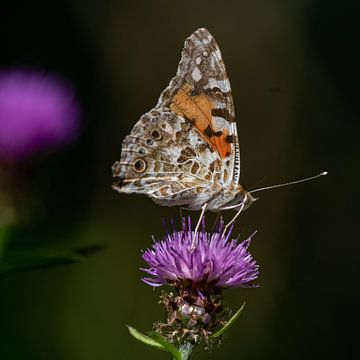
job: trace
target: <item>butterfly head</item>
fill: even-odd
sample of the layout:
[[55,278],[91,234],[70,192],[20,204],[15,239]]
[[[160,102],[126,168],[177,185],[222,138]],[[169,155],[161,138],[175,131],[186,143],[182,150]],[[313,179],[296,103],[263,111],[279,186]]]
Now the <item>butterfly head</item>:
[[228,210],[233,209],[237,210],[241,207],[243,211],[250,207],[254,202],[259,199],[252,196],[250,192],[246,191],[240,184],[234,186],[223,194],[226,196],[223,198],[227,198],[231,200],[221,204],[217,204],[214,208],[221,211],[224,210]]
[[240,186],[240,188],[234,199],[234,203],[237,204],[238,207],[243,206],[243,210],[245,210],[249,208],[254,202],[258,200],[258,199],[251,195],[251,193],[247,191]]

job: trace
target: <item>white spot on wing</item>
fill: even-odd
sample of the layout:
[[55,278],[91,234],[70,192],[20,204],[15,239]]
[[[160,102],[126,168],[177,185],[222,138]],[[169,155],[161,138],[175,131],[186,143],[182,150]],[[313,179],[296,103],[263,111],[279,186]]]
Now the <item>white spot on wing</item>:
[[227,104],[223,102],[217,101],[215,103],[215,107],[220,109],[224,109],[227,108]]
[[215,57],[219,60],[221,60],[222,59],[220,50],[219,49],[215,49],[213,53]]
[[197,65],[200,65],[202,61],[201,57],[199,56],[198,56],[195,61]]
[[200,46],[202,44],[201,40],[199,40],[195,38],[193,38],[192,41],[194,42],[195,46]]
[[212,38],[209,34],[205,39],[205,36],[202,40],[203,44],[206,45],[207,45],[211,42]]
[[228,122],[223,118],[218,116],[212,116],[212,120],[214,125],[214,130],[216,131],[221,130],[225,127],[223,126],[227,126]]
[[194,132],[189,132],[188,138],[190,146],[194,148],[199,144],[198,140],[199,138],[198,134]]
[[209,55],[207,51],[203,51],[203,56],[207,57]]
[[196,82],[202,79],[202,76],[200,71],[198,67],[195,67],[193,70],[191,75],[195,82],[196,80]]
[[210,78],[209,77],[207,86],[205,86],[206,89],[211,88],[209,89],[214,89],[215,87],[219,88],[222,92],[226,93],[231,91],[230,84],[228,80],[227,79],[223,80],[221,80],[214,78]]
[[173,146],[171,147],[165,148],[164,153],[170,157],[171,162],[175,164],[177,161],[177,160],[181,154],[181,149],[179,147]]

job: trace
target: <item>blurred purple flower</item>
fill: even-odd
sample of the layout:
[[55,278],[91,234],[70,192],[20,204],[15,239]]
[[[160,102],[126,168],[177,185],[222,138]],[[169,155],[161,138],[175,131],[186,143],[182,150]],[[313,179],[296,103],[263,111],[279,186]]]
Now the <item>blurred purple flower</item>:
[[47,75],[27,69],[13,69],[9,70],[0,70],[0,158],[10,161],[25,160],[37,152],[56,150],[75,138],[78,134],[79,127],[80,109],[79,105],[76,101],[74,91],[71,86],[55,75]]
[[195,287],[201,291],[211,288],[253,287],[252,283],[259,275],[258,265],[248,250],[251,238],[238,243],[234,240],[230,240],[231,229],[226,237],[222,236],[224,225],[222,220],[213,234],[202,231],[197,233],[196,246],[191,250],[194,233],[191,229],[191,221],[189,217],[188,224],[183,222],[182,230],[166,235],[162,241],[154,243],[152,247],[144,252],[142,257],[148,263],[149,269],[141,269],[153,277],[147,277],[142,280],[147,284],[156,287],[167,284],[180,288],[187,287]]

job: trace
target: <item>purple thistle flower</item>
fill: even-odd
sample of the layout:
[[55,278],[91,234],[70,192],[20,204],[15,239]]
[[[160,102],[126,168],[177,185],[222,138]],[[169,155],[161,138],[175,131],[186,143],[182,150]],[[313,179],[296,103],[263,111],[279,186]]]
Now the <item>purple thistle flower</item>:
[[76,137],[79,129],[80,108],[75,99],[75,94],[73,89],[61,79],[53,75],[47,75],[26,69],[0,70],[0,157],[9,161],[23,160],[38,152],[58,149]]
[[[240,243],[230,238],[232,229],[223,237],[224,225],[222,218],[214,233],[210,233],[203,231],[195,233],[192,229],[190,216],[187,223],[183,219],[182,230],[169,233],[160,241],[154,243],[151,248],[143,252],[143,258],[150,267],[144,270],[149,276],[142,279],[146,284],[157,287],[167,284],[173,287],[176,291],[162,294],[160,302],[163,306],[167,316],[167,323],[159,323],[155,326],[158,332],[173,343],[182,344],[186,342],[209,345],[211,334],[221,325],[229,319],[229,311],[222,306],[222,290],[226,288],[241,287],[256,287],[251,283],[259,276],[259,267],[248,250],[250,243],[251,237]],[[203,220],[203,230],[205,225]]]
[[236,240],[230,240],[231,232],[230,230],[226,237],[222,237],[222,232],[224,228],[223,220],[221,221],[216,231],[212,234],[204,231],[197,233],[197,239],[195,248],[191,249],[194,233],[191,229],[191,224],[190,219],[187,227],[184,222],[182,230],[167,234],[162,241],[154,243],[152,247],[144,252],[142,256],[149,266],[149,269],[141,269],[153,277],[144,277],[143,280],[146,284],[156,287],[168,284],[176,286],[184,282],[198,284],[198,288],[207,287],[223,288],[240,287],[253,287],[252,282],[258,277],[259,273],[258,266],[252,256],[248,251],[251,239],[251,237],[243,241],[239,244]]

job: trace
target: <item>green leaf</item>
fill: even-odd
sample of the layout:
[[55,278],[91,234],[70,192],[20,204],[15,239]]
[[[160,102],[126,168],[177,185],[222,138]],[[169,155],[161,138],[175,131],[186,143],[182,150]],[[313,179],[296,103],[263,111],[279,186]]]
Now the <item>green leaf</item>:
[[156,332],[149,332],[145,335],[134,328],[130,326],[127,326],[130,333],[133,337],[147,345],[167,352],[171,353],[175,360],[184,360],[181,353],[174,345],[170,343],[162,336]]
[[245,306],[245,301],[242,306],[240,308],[230,319],[223,327],[211,336],[213,339],[218,337],[222,335],[229,330],[229,329],[235,322],[238,318],[242,312]]
[[162,344],[148,336],[140,332],[136,329],[130,326],[127,326],[128,329],[130,334],[136,339],[152,347],[165,351],[167,351],[167,350]]
[[83,260],[89,255],[101,249],[101,246],[89,246],[78,249],[55,249],[51,248],[49,249],[43,248],[37,249],[35,248],[31,249],[13,250],[9,249],[4,253],[0,255],[0,273],[18,272],[51,267],[79,262]]
[[183,360],[183,358],[182,354],[173,344],[169,342],[162,336],[158,333],[156,332],[148,332],[149,336],[163,346],[166,350],[172,354],[175,360]]

